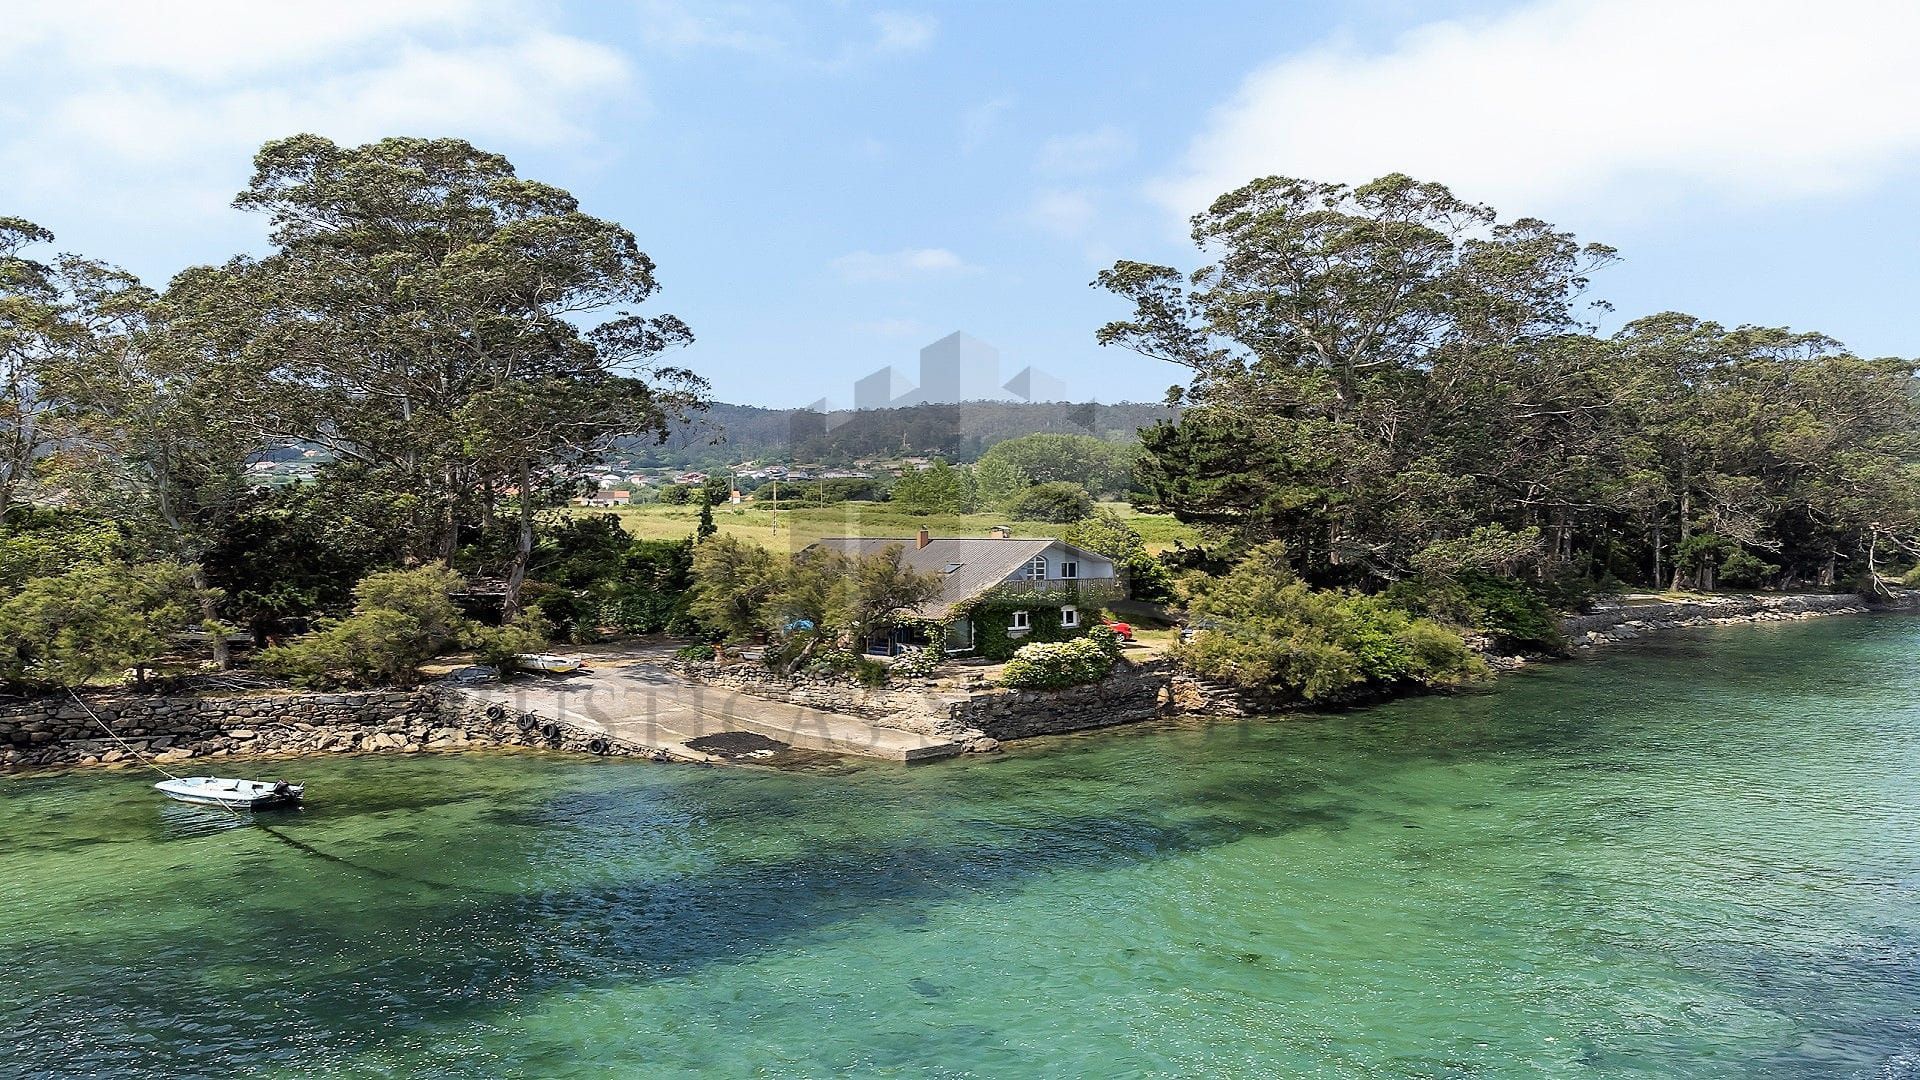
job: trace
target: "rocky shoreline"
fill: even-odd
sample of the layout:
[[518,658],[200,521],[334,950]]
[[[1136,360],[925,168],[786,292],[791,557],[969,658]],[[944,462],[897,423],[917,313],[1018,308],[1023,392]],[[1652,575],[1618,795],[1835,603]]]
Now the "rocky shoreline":
[[77,767],[124,767],[139,764],[142,756],[164,767],[206,760],[310,756],[345,753],[423,753],[502,748],[541,748],[663,760],[664,753],[485,703],[441,686],[418,689],[335,693],[268,692],[202,696],[119,692],[90,694],[80,701],[70,697],[31,698],[0,704],[0,772]]
[[[84,706],[69,696],[0,701],[0,773],[35,769],[134,765],[142,754],[164,766],[191,760],[361,753],[427,753],[489,748],[539,748],[665,760],[668,754],[481,702],[450,687],[323,694],[277,691],[197,696],[121,692],[89,694]],[[1011,691],[974,680],[871,690],[845,680],[784,678],[738,666],[677,664],[683,675],[739,692],[876,718],[875,722],[908,730],[976,736],[982,749],[997,748],[1002,741],[1134,722],[1178,713],[1237,717],[1298,709],[1300,705],[1260,699],[1177,672],[1166,660],[1123,666],[1101,684],[1053,692]],[[1731,595],[1689,600],[1653,598],[1610,600],[1559,624],[1573,650],[1585,650],[1679,629],[1920,609],[1920,590],[1904,590],[1878,604],[1850,594]],[[1489,665],[1503,672],[1557,657],[1489,655]],[[103,732],[89,710],[113,730]]]
[[1920,605],[1920,591],[1904,590],[1881,602],[1871,603],[1856,594],[1826,594],[1734,595],[1688,600],[1610,601],[1595,605],[1591,612],[1562,619],[1560,626],[1572,647],[1582,649],[1635,640],[1647,634],[1682,629],[1735,624],[1792,621],[1840,615],[1855,615],[1886,610],[1913,610]]

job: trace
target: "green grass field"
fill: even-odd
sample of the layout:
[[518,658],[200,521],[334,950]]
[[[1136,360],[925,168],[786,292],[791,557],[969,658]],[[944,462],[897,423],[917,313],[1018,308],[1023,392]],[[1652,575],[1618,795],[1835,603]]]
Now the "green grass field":
[[[883,503],[849,502],[821,507],[804,507],[774,511],[755,506],[714,508],[715,524],[724,532],[775,550],[797,550],[825,536],[910,537],[923,524],[937,537],[984,537],[993,524],[1010,524],[1018,537],[1056,537],[1067,527],[1046,523],[1011,521],[996,514],[928,515],[911,513]],[[614,513],[626,529],[638,538],[676,539],[693,533],[699,513],[698,506],[652,504],[608,509],[575,508],[578,514]],[[1172,547],[1177,539],[1191,545],[1198,539],[1193,530],[1168,516],[1136,513],[1124,503],[1102,503],[1104,507],[1126,516],[1154,552]]]

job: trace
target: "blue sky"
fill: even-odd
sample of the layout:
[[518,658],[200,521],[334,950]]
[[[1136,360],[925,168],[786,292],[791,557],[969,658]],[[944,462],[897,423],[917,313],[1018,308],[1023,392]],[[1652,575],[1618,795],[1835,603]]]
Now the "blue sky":
[[333,0],[326,2],[12,0],[0,32],[0,209],[55,230],[61,247],[121,263],[157,283],[187,265],[261,247],[261,222],[226,207],[260,141],[305,129],[355,143],[386,134],[457,135],[508,155],[524,174],[572,189],[589,211],[627,224],[662,267],[660,308],[689,320],[699,341],[679,359],[708,376],[723,399],[771,406],[852,400],[852,381],[958,328],[999,347],[1007,376],[1030,364],[1060,379],[1076,399],[1156,401],[1181,371],[1092,343],[1093,329],[1124,309],[1087,282],[1118,256],[1193,266],[1181,219],[1209,196],[1266,172],[1357,182],[1396,168],[1621,248],[1626,260],[1595,283],[1623,317],[1672,308],[1716,319],[1821,329],[1870,354],[1920,355],[1912,301],[1920,291],[1920,4],[1866,0],[1809,5],[1771,0],[1133,4],[698,3],[649,0],[554,5],[506,0]]

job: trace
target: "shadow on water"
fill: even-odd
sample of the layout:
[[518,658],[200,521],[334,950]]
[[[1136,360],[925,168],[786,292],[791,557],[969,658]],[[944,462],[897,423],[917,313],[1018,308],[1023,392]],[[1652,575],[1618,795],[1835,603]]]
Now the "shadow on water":
[[172,840],[197,838],[221,833],[255,824],[255,817],[249,813],[167,801],[158,810],[162,838]]
[[[75,1012],[117,1018],[116,1026],[143,1032],[144,1048],[115,1065],[129,1074],[168,1060],[173,1070],[258,1065],[280,1052],[269,1045],[241,1047],[204,1041],[198,1026],[208,1016],[239,1025],[260,1023],[341,1054],[378,1047],[400,1030],[481,1021],[520,999],[559,987],[579,989],[693,975],[708,965],[734,963],[826,934],[849,921],[877,919],[898,928],[923,928],[933,908],[948,898],[1013,890],[1034,877],[1184,855],[1258,835],[1340,825],[1337,811],[1319,809],[1251,829],[1242,820],[1210,819],[1172,825],[1133,813],[1058,819],[1045,828],[1005,828],[971,841],[944,845],[915,840],[876,846],[825,841],[792,858],[744,865],[732,864],[680,876],[520,893],[479,893],[338,858],[274,829],[266,831],[304,855],[405,886],[419,885],[432,895],[382,894],[382,910],[344,919],[325,911],[236,904],[221,909],[220,917],[237,925],[232,939],[261,944],[226,963],[259,963],[275,970],[271,993],[209,981],[159,955],[132,955],[111,942],[70,943],[63,948],[75,977],[40,985],[28,1000],[9,1002],[14,1030],[56,1030]],[[361,956],[345,980],[335,965],[303,959]],[[115,970],[113,985],[101,987],[88,973]],[[183,1000],[190,1001],[192,1023],[181,1025]],[[393,950],[366,956],[370,940]],[[13,947],[0,947],[0,962],[12,961]]]
[[[79,1060],[97,1074],[326,1071],[353,1056],[436,1044],[451,1033],[510,1032],[543,992],[577,993],[591,1010],[595,990],[704,976],[772,954],[795,957],[850,935],[948,931],[942,905],[1045,887],[1046,878],[1159,864],[1268,838],[1387,866],[1371,893],[1342,894],[1308,878],[1285,883],[1312,907],[1397,903],[1379,888],[1435,889],[1432,927],[1474,946],[1445,971],[1394,965],[1338,970],[1425,986],[1475,986],[1479,955],[1539,964],[1557,994],[1561,955],[1618,963],[1621,980],[1655,971],[1646,956],[1674,954],[1706,983],[1732,988],[1771,1016],[1798,1016],[1831,993],[1850,994],[1797,1045],[1753,1043],[1752,1074],[1813,1075],[1867,1071],[1817,1041],[1873,1048],[1913,1044],[1920,1025],[1882,1006],[1920,999],[1912,928],[1900,924],[1828,949],[1785,941],[1722,896],[1685,917],[1732,928],[1718,952],[1660,936],[1665,923],[1606,924],[1612,913],[1657,914],[1702,880],[1694,857],[1709,858],[1716,882],[1747,873],[1776,896],[1810,897],[1834,887],[1786,872],[1723,800],[1688,785],[1727,766],[1771,762],[1760,779],[1795,784],[1821,757],[1773,757],[1829,672],[1878,673],[1879,655],[1795,663],[1791,635],[1722,654],[1732,687],[1756,688],[1769,670],[1780,693],[1725,724],[1692,644],[1527,674],[1496,694],[1408,702],[1354,713],[1207,725],[1174,723],[1051,741],[1043,748],[931,767],[802,777],[547,761],[469,769],[431,762],[370,764],[328,812],[262,827],[272,841],[213,840],[247,875],[192,874],[208,910],[156,933],[75,910],[76,927],[0,941],[0,967],[27,975],[0,990],[0,1071],[57,1072]],[[1245,945],[1198,929],[1222,908],[1266,910],[1283,936],[1289,908],[1271,902],[1274,868],[1254,842],[1165,917],[1185,937],[1124,942],[1155,961],[1217,949],[1245,969],[1265,966]],[[930,970],[897,973],[900,994],[953,1010],[953,1027],[897,1040],[873,1032],[863,1062],[915,1066],[941,1037],[986,1046],[995,1032],[967,1024],[966,978]],[[1500,953],[1492,912],[1565,919],[1547,945]],[[1637,1068],[1615,1042],[1583,1058],[1593,1068]],[[1028,927],[1014,927],[981,952],[1020,957]],[[1468,1068],[1438,1057],[1402,1063],[1421,1076]],[[1275,961],[1262,990],[1289,994],[1287,965]],[[1673,1042],[1665,1060],[1698,1066],[1697,1044]],[[166,835],[205,838],[221,829],[179,821]],[[222,892],[237,881],[258,891],[238,900]],[[68,848],[113,830],[97,825]],[[1377,943],[1335,938],[1360,953]],[[104,886],[81,899],[121,898]],[[1593,861],[1565,861],[1571,844]]]
[[255,822],[261,832],[304,854],[341,866],[362,874],[389,881],[405,882],[444,892],[476,892],[471,886],[458,886],[415,875],[403,874],[329,853],[302,841],[264,822]]

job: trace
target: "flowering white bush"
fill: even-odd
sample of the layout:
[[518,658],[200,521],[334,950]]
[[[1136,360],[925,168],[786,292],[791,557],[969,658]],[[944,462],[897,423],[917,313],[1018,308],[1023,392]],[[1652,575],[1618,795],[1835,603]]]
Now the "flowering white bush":
[[1098,682],[1107,676],[1115,661],[1114,653],[1098,638],[1088,636],[1064,642],[1036,643],[1021,647],[1007,663],[1000,680],[1003,686],[1018,689],[1059,689]]

